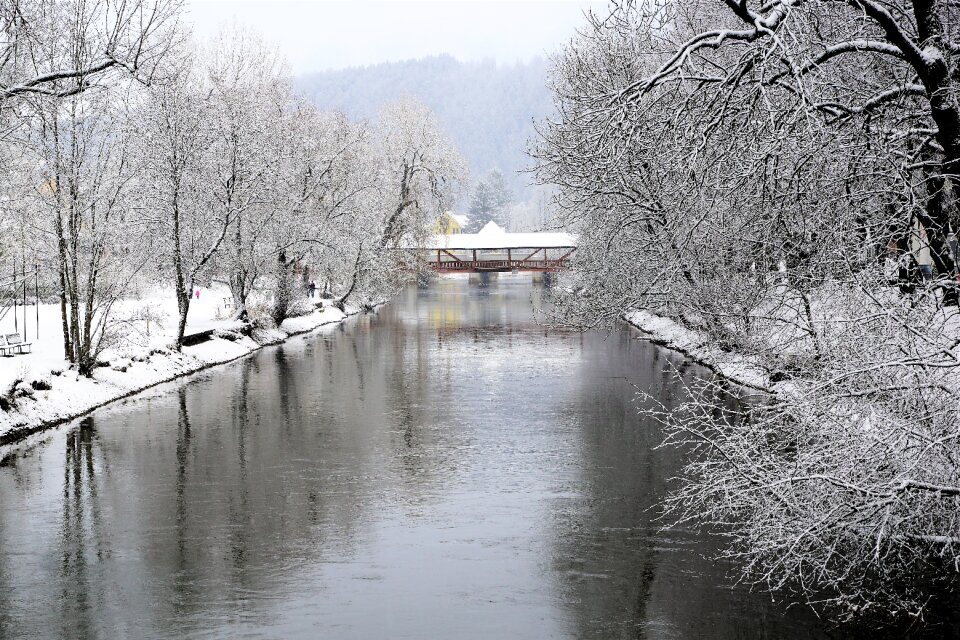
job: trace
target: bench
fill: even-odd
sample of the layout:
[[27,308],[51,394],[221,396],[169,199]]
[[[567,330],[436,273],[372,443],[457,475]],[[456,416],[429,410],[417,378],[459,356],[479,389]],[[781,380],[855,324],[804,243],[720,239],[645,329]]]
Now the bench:
[[25,347],[28,351],[32,351],[32,343],[23,341],[21,334],[16,333],[12,334],[0,335],[0,353],[7,355],[14,353],[23,353]]

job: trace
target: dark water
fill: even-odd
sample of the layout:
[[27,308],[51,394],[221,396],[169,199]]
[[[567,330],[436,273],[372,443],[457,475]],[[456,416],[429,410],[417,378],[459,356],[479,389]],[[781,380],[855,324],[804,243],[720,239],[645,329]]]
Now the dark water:
[[543,290],[520,278],[505,278],[484,289],[460,281],[443,281],[428,291],[409,290],[392,305],[324,333],[314,334],[94,414],[8,456],[0,473],[0,636],[7,638],[162,638],[185,637],[356,638],[767,638],[850,637],[855,629],[826,629],[805,609],[771,602],[769,596],[731,585],[730,567],[707,560],[718,541],[683,530],[659,533],[655,507],[682,463],[682,453],[661,447],[658,427],[637,416],[633,385],[650,390],[668,405],[683,394],[673,369],[699,375],[677,356],[635,340],[628,328],[608,336],[550,331],[534,323],[530,303],[539,304]]

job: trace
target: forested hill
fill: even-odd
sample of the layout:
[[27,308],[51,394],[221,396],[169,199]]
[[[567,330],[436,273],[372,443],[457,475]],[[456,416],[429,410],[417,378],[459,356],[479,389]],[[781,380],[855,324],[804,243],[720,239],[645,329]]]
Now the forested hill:
[[531,164],[526,154],[527,141],[535,135],[534,122],[550,114],[551,100],[546,85],[547,62],[543,59],[508,65],[498,64],[491,60],[480,62],[460,62],[448,54],[421,59],[309,74],[298,78],[296,83],[301,92],[322,109],[335,109],[357,118],[374,117],[380,106],[404,94],[415,95],[435,112],[442,126],[448,131],[469,163],[472,181],[495,167],[502,171],[518,199],[526,199],[522,189],[530,180],[530,175],[516,173]]

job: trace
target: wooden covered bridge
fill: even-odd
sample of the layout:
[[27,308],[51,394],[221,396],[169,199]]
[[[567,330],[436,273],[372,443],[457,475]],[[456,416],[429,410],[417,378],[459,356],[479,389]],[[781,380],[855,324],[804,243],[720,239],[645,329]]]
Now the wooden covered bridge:
[[430,268],[436,273],[531,272],[554,272],[568,268],[571,256],[576,250],[576,238],[567,232],[508,233],[493,222],[489,222],[481,231],[475,234],[452,234],[432,236],[426,246],[420,248]]

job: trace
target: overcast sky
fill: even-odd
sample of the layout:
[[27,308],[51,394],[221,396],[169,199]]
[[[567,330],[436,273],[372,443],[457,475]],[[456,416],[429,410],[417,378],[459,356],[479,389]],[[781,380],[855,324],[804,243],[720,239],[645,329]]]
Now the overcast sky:
[[251,27],[279,46],[296,74],[448,53],[462,60],[491,58],[508,63],[548,53],[566,42],[583,22],[583,12],[588,9],[602,10],[607,3],[572,0],[508,1],[504,0],[378,1],[365,0],[187,0],[187,17],[201,39],[217,32],[223,24],[234,21]]

